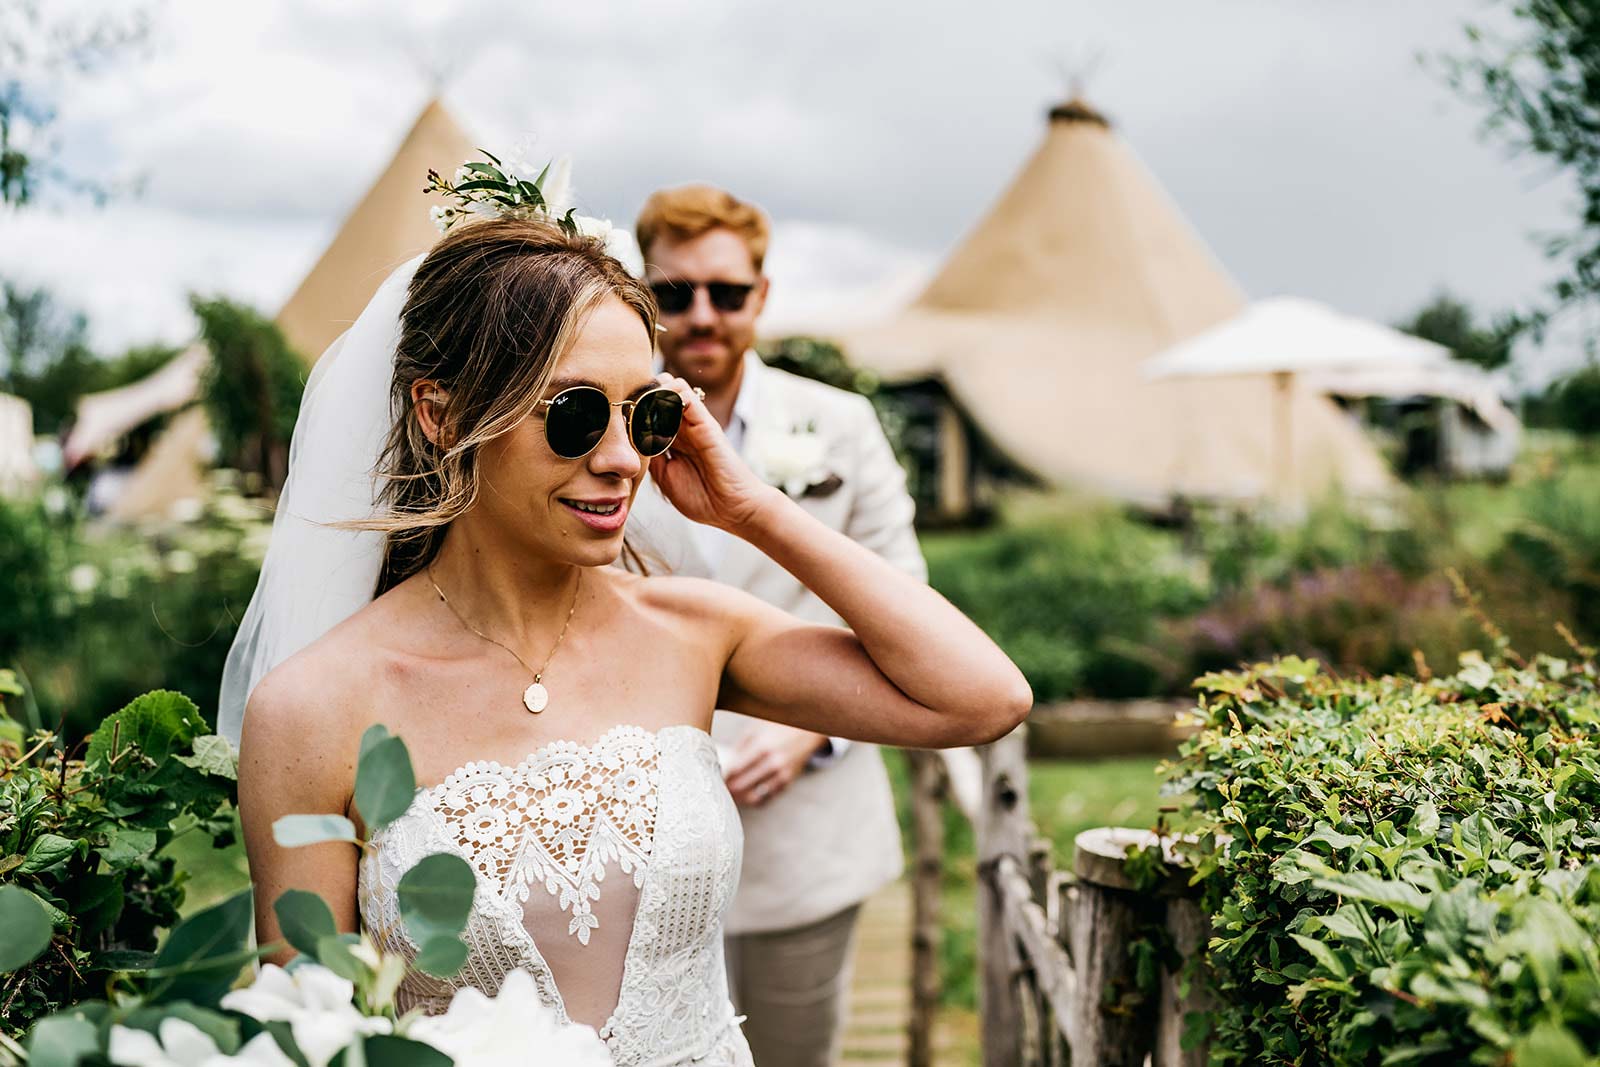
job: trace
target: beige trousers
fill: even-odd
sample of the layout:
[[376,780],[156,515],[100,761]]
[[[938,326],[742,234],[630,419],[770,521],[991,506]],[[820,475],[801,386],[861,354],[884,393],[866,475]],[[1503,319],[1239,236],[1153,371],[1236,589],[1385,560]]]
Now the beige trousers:
[[743,1026],[756,1067],[829,1067],[838,1060],[846,1023],[855,931],[861,905],[856,905],[815,923],[787,930],[728,936],[725,942],[730,992],[736,1012],[748,1016]]

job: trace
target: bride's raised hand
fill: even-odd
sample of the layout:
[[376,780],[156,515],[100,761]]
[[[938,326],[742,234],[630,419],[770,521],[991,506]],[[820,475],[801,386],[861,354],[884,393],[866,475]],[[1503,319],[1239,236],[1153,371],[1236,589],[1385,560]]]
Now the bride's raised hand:
[[741,525],[748,523],[776,490],[762,482],[739,455],[694,389],[683,379],[664,373],[657,376],[658,383],[679,393],[684,403],[683,421],[671,449],[650,461],[650,472],[658,487],[678,511],[693,521],[736,532]]

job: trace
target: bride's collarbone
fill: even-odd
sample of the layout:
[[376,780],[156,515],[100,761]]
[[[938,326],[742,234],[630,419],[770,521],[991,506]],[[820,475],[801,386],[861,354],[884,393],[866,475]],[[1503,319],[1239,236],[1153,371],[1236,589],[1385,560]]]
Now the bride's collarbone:
[[526,669],[481,655],[434,666],[402,685],[391,682],[372,690],[367,716],[369,723],[380,723],[407,743],[419,785],[433,785],[468,763],[490,760],[511,767],[558,741],[588,745],[620,727],[637,727],[653,733],[676,725],[708,730],[716,696],[715,680],[696,678],[656,651],[647,649],[606,662],[578,654],[553,663],[542,679],[550,700],[544,712],[531,714],[523,702],[523,692],[532,679]]

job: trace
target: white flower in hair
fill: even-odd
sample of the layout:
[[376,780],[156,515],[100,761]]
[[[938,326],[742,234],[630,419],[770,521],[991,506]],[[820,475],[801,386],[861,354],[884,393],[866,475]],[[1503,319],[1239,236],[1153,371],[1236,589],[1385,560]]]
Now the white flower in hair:
[[573,220],[579,233],[587,237],[608,241],[612,234],[614,229],[609,219],[604,219],[586,216],[574,215]]
[[547,208],[552,215],[560,218],[575,206],[571,180],[571,160],[569,156],[561,156],[553,163],[549,174],[543,185],[542,190]]
[[530,216],[547,218],[561,226],[567,233],[600,239],[610,248],[616,231],[607,220],[578,216],[572,204],[571,161],[564,157],[536,171],[527,161],[510,156],[505,162],[480,148],[486,161],[466,161],[456,170],[453,180],[445,181],[436,170],[430,170],[424,191],[442,196],[455,204],[431,209],[431,217],[442,233],[466,217]]

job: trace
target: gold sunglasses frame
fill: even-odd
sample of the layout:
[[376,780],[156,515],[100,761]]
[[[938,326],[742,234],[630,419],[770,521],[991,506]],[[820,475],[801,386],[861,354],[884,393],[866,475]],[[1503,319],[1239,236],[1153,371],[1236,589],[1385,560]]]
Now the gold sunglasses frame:
[[[677,396],[681,404],[686,407],[676,390],[666,386],[657,386],[632,399],[612,401],[605,397],[604,391],[595,386],[587,385],[574,385],[560,391],[553,397],[537,401],[536,406],[548,409],[554,405],[561,397],[573,392],[584,391],[599,393],[610,408],[625,408],[625,427],[628,442],[641,457],[647,459],[667,453],[670,449],[672,441],[660,452],[647,455],[638,448],[633,431],[633,419],[639,403],[654,393],[665,392]],[[563,456],[549,441],[548,421],[546,421],[546,442],[559,458],[576,460],[585,458],[598,448],[605,438],[604,432],[589,449],[576,456]],[[703,393],[697,389],[696,394],[703,397]],[[609,413],[606,426],[609,427]],[[672,436],[675,442],[677,432]]]

